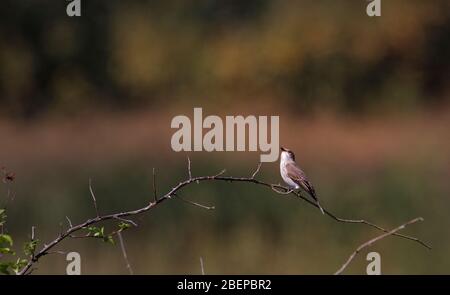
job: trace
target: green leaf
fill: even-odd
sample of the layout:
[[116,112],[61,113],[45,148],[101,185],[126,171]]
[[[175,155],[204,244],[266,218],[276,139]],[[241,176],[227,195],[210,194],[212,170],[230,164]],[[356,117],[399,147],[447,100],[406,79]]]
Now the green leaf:
[[4,225],[6,222],[7,215],[6,214],[6,210],[4,209],[0,209],[0,226]]
[[39,241],[40,240],[36,239],[25,243],[24,244],[23,248],[25,255],[30,256],[35,252],[37,245]]
[[10,245],[11,247],[13,244],[13,240],[11,236],[6,234],[0,234],[0,245],[6,243]]
[[0,273],[7,275],[10,275],[10,273],[8,269],[10,268],[11,264],[10,262],[2,262],[4,263],[0,263]]
[[15,252],[8,247],[1,247],[0,250],[0,254],[10,254],[15,255]]
[[28,262],[26,259],[24,259],[18,258],[16,262],[10,264],[11,269],[17,274],[23,267],[25,267]]
[[119,225],[118,224],[120,230],[122,231],[127,229],[131,227],[132,226],[128,223],[124,222],[120,222]]
[[15,263],[20,266],[21,266],[21,268],[25,267],[28,263],[28,261],[29,260],[25,259],[18,258],[17,262]]
[[88,227],[89,236],[90,235],[96,237],[102,237],[104,236],[103,232],[104,234],[104,227],[100,228],[93,226],[92,226]]
[[112,243],[110,244],[115,245],[115,242],[112,236],[113,235],[110,235],[103,237],[103,241],[108,243]]

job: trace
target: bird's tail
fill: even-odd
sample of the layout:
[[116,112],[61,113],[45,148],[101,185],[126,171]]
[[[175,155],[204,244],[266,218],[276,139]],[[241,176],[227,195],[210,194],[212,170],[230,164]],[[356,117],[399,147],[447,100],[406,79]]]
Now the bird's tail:
[[303,188],[305,188],[305,189],[308,193],[314,200],[315,201],[317,206],[321,211],[323,215],[325,215],[325,211],[324,210],[320,204],[319,200],[316,194],[314,187],[306,180],[303,184],[304,184]]
[[325,211],[324,210],[320,204],[319,200],[314,189],[310,189],[309,192],[311,196],[314,200],[315,201],[317,206],[321,211],[322,214],[325,215]]

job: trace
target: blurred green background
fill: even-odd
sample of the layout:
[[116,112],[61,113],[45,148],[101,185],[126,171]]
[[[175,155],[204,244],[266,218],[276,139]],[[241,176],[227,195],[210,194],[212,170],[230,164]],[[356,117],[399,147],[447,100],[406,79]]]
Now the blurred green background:
[[[95,214],[87,184],[91,177],[101,212],[106,213],[141,207],[152,198],[152,169],[156,167],[159,193],[163,193],[187,176],[187,155],[192,158],[194,175],[214,174],[225,168],[228,175],[249,177],[258,164],[259,152],[211,153],[174,153],[170,146],[170,120],[179,113],[192,117],[193,107],[203,107],[204,115],[280,115],[280,143],[296,152],[297,159],[315,185],[324,206],[342,218],[366,219],[386,228],[391,228],[420,215],[426,220],[404,231],[432,243],[431,251],[407,240],[389,237],[369,249],[381,253],[383,274],[445,274],[450,270],[449,237],[450,117],[450,9],[448,1],[394,0],[382,1],[382,17],[369,18],[366,14],[367,1],[281,1],[259,0],[237,1],[118,1],[82,0],[82,17],[66,16],[66,1],[5,0],[0,7],[0,165],[17,174],[12,184],[0,183],[0,203],[8,205],[8,223],[4,229],[14,237],[16,250],[29,238],[31,225],[36,226],[41,244],[54,238],[66,223],[66,215],[76,224]],[[274,273],[291,274],[328,274],[336,271],[358,245],[380,233],[366,226],[336,223],[305,203],[250,184],[203,183],[188,188],[181,193],[184,198],[216,207],[214,211],[206,211],[173,199],[136,219],[140,226],[123,234],[134,273],[147,274],[199,274],[201,256],[208,274]],[[127,274],[119,246],[88,239],[66,240],[59,249],[65,251],[78,251],[82,258],[82,273]],[[64,255],[49,255],[40,260],[36,274],[65,273],[66,262]],[[259,177],[267,182],[280,183],[278,163],[265,163]],[[363,274],[367,264],[364,251],[350,266],[346,273]],[[115,225],[106,223],[107,230]]]

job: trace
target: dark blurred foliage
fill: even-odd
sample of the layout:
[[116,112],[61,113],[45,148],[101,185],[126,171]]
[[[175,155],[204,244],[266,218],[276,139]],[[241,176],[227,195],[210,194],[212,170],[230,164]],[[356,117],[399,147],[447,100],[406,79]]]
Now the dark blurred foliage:
[[266,0],[200,1],[118,1],[82,0],[82,16],[70,18],[65,13],[67,1],[41,0],[7,0],[1,2],[0,17],[0,110],[2,116],[29,118],[48,113],[71,114],[95,106],[117,109],[162,105],[178,102],[188,103],[201,98],[212,102],[225,97],[231,102],[244,98],[253,99],[269,99],[276,97],[295,104],[304,111],[326,106],[333,109],[358,113],[373,109],[400,109],[445,102],[450,97],[448,84],[450,40],[450,9],[448,0],[416,1],[384,1],[381,18],[369,18],[365,13],[366,1],[272,1]]

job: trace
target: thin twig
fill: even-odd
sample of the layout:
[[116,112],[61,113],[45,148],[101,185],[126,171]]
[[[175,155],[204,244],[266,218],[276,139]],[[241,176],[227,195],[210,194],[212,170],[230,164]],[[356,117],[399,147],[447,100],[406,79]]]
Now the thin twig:
[[67,219],[70,228],[73,227],[72,223],[68,216],[66,216],[66,221]]
[[412,220],[401,225],[394,229],[376,237],[366,242],[361,245],[351,254],[347,260],[335,273],[335,275],[338,275],[342,273],[356,256],[357,254],[365,248],[369,247],[376,242],[382,239],[394,234],[399,231],[403,229],[407,226],[415,223],[419,221],[423,221],[424,220],[421,216]]
[[91,196],[92,197],[97,217],[99,216],[99,212],[98,210],[96,198],[92,188],[92,181],[90,177],[89,179],[89,189]]
[[276,188],[272,188],[272,190],[273,190],[279,194],[284,195],[289,195],[294,192],[294,191],[295,190],[291,189],[284,191],[282,191]]
[[203,205],[199,203],[185,199],[177,194],[172,195],[177,197],[177,199],[178,199],[189,204],[202,208],[208,210],[214,210],[215,208],[215,206],[209,206]]
[[191,165],[191,161],[189,157],[187,157],[188,163],[188,171],[189,179],[192,179]]
[[34,241],[35,237],[35,226],[32,226],[31,229],[31,241]]
[[212,177],[215,178],[216,178],[226,173],[226,169],[221,170],[218,174],[217,174]]
[[117,234],[120,243],[121,249],[124,259],[126,263],[126,267],[128,270],[130,275],[133,275],[134,273],[128,258],[126,250],[122,236],[121,232],[119,231],[118,230]]
[[[30,245],[33,245],[35,240],[35,228],[37,227],[33,226],[32,225],[31,230]],[[30,253],[31,259],[32,261],[35,257],[35,245],[30,248]]]
[[257,167],[255,171],[253,173],[251,177],[251,179],[255,179],[255,178],[259,172],[262,165],[262,163],[260,162]]
[[205,273],[203,259],[204,258],[200,257],[200,261],[201,273],[203,275],[205,275]]

